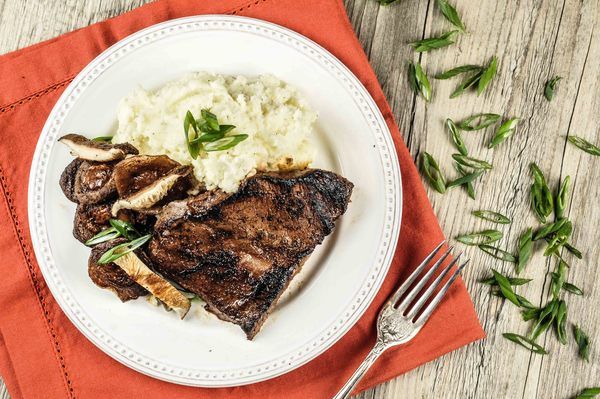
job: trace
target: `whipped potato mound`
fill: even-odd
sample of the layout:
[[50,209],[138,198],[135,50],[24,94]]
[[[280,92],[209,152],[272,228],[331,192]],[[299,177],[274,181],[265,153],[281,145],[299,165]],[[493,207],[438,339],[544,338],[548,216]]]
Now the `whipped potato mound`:
[[[270,75],[254,77],[218,75],[199,71],[171,82],[154,91],[138,89],[122,100],[118,107],[118,129],[113,139],[114,143],[128,142],[137,147],[141,154],[156,155],[164,154],[181,163],[192,165],[197,179],[209,189],[219,188],[228,192],[236,191],[242,180],[258,171],[305,168],[313,161],[315,150],[312,138],[317,115],[295,88]],[[237,126],[228,134],[248,134],[248,138],[229,150],[201,153],[195,161],[188,152],[183,129],[183,123],[187,110],[191,111],[196,118],[200,118],[201,109],[207,109],[216,115],[220,124]]]

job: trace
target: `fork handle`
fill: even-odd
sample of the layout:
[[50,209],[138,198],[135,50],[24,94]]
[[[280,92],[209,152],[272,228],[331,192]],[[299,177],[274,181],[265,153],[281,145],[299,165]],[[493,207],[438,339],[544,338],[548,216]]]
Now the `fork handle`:
[[346,383],[340,390],[332,399],[343,399],[348,398],[355,387],[369,369],[379,356],[383,353],[386,348],[384,344],[378,341],[358,368]]

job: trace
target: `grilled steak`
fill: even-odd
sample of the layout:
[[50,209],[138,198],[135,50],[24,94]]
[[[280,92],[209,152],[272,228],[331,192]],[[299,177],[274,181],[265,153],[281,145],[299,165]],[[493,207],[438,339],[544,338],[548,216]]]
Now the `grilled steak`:
[[[120,238],[105,242],[97,245],[92,249],[88,263],[88,273],[92,281],[99,287],[109,289],[114,292],[123,302],[143,296],[147,295],[148,291],[130,278],[124,270],[114,263],[104,264],[98,264],[97,262],[103,254],[111,248],[127,241],[126,239]],[[140,252],[139,256],[144,256]]]
[[218,191],[206,193],[168,204],[158,218],[147,252],[154,268],[184,288],[202,297],[207,303],[207,309],[222,319],[238,324],[251,340],[259,331],[267,316],[291,280],[314,249],[333,230],[336,219],[345,212],[354,185],[335,173],[314,169],[302,171],[258,174],[244,181],[236,193],[229,195]]

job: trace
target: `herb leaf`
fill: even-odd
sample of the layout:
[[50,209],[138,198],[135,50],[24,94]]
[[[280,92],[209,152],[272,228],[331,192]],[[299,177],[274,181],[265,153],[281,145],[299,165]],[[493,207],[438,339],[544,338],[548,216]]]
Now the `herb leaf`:
[[580,149],[588,153],[596,156],[600,156],[600,148],[597,146],[582,138],[575,136],[569,136],[567,140],[576,146]]
[[438,37],[427,38],[417,41],[410,43],[416,52],[424,52],[440,48],[445,47],[454,43],[454,37],[458,32],[458,30],[454,30],[445,33]]
[[541,223],[546,223],[546,218],[553,212],[554,206],[554,202],[552,194],[547,185],[543,174],[539,168],[535,163],[531,163],[530,166],[534,179],[534,183],[531,187],[531,193],[532,207],[536,216]]
[[487,148],[493,148],[507,139],[514,134],[516,126],[520,118],[511,118],[504,122],[498,129],[495,135]]
[[497,212],[492,211],[488,210],[478,210],[472,212],[473,215],[482,219],[492,222],[502,224],[510,224],[511,220],[507,217]]
[[462,130],[467,131],[471,131],[480,130],[485,128],[493,124],[500,119],[501,115],[490,113],[479,113],[472,116],[460,122],[457,126]]
[[102,264],[108,264],[130,252],[131,252],[143,245],[151,238],[150,234],[143,236],[138,238],[132,241],[120,244],[110,249],[103,254],[100,258],[97,263]]
[[589,337],[581,330],[579,326],[573,324],[573,333],[576,341],[579,348],[578,352],[580,357],[589,362],[589,343],[590,345]]
[[139,234],[135,228],[128,222],[117,219],[110,219],[109,224],[120,233],[120,235],[124,237],[129,240],[139,237]]
[[565,281],[566,275],[566,270],[567,266],[563,261],[559,261],[557,265],[556,271],[551,273],[551,291],[554,299],[558,298],[561,290],[562,290]]
[[503,236],[502,232],[492,229],[470,234],[462,235],[455,237],[456,240],[466,245],[470,245],[475,246],[483,244],[488,244],[500,240]]
[[[186,142],[187,147],[190,154],[193,159],[197,158],[200,152],[201,147],[199,143],[193,141],[198,137],[198,127],[195,119],[189,109],[186,113],[184,120],[184,130]],[[189,131],[191,127],[192,131]]]
[[482,170],[478,170],[476,171],[471,173],[465,174],[461,177],[454,180],[450,182],[446,185],[446,188],[453,188],[453,187],[465,185],[471,183],[482,175],[485,172]]
[[480,70],[464,80],[463,81],[459,86],[457,86],[455,90],[451,93],[450,98],[455,98],[461,95],[465,91],[477,83],[480,79],[483,73],[483,70]]
[[516,273],[519,274],[524,270],[525,266],[528,262],[531,257],[533,250],[533,229],[529,228],[521,237],[519,241],[519,252],[518,259],[516,267]]
[[422,170],[430,184],[434,187],[434,189],[440,193],[445,193],[446,189],[446,181],[444,175],[440,169],[438,164],[432,156],[428,153],[424,152],[421,158],[421,162]]
[[491,269],[492,272],[497,282],[504,297],[510,301],[517,306],[522,306],[515,294],[510,283],[509,279],[495,270],[496,269]]
[[430,101],[431,97],[431,86],[427,76],[418,62],[409,63],[409,81],[412,88],[416,93],[420,93],[423,98],[427,101]]
[[462,155],[468,155],[468,151],[458,128],[452,119],[448,118],[445,122],[447,128],[451,135],[454,144],[458,150]]
[[490,170],[493,166],[489,163],[485,161],[474,158],[460,154],[453,154],[452,156],[456,162],[463,166],[478,170],[481,169],[486,170]]
[[399,0],[377,0],[380,5],[388,5],[393,3]]
[[527,349],[537,354],[544,355],[548,353],[544,348],[530,339],[521,335],[513,333],[502,333],[503,337],[522,346]]
[[566,249],[579,259],[582,259],[582,254],[579,250],[569,243],[568,242],[564,244],[565,249]]
[[93,246],[103,242],[109,241],[122,235],[113,227],[109,228],[104,230],[100,232],[85,242],[85,246]]
[[[473,180],[468,179],[471,180],[466,182],[465,181],[464,185],[468,194],[470,198],[475,199],[475,193],[473,184]],[[465,170],[463,166],[456,162],[454,164],[456,170],[464,177],[468,175],[470,174]]]
[[437,0],[438,7],[446,19],[451,23],[465,33],[465,27],[458,14],[455,8],[445,0]]
[[483,68],[477,65],[464,65],[449,70],[442,73],[436,75],[434,79],[443,80],[448,79],[463,73],[469,72],[473,71],[482,72]]
[[556,321],[555,326],[559,342],[564,345],[567,343],[566,332],[567,312],[567,308],[566,304],[564,300],[560,300],[558,304],[558,308],[555,321]]
[[502,260],[508,262],[516,263],[517,259],[514,255],[502,249],[485,244],[483,244],[478,246],[479,249],[493,257],[497,259]]
[[556,299],[552,299],[544,308],[541,309],[538,319],[531,332],[530,337],[533,340],[537,339],[538,336],[549,328],[553,323],[555,318],[558,311],[558,302]]
[[[528,279],[515,277],[506,277],[511,286],[519,286],[524,285],[532,281],[532,279]],[[498,283],[495,277],[488,277],[490,278],[483,279],[479,281],[480,283],[488,285],[498,285]]]
[[223,151],[231,148],[248,138],[248,134],[240,134],[234,135],[224,137],[221,139],[204,144],[204,150],[208,152],[217,151]]
[[586,388],[581,391],[574,399],[591,399],[595,397],[600,394],[600,387],[592,387],[590,388]]
[[546,82],[544,91],[544,95],[547,100],[547,101],[551,101],[553,98],[556,85],[559,80],[562,79],[560,76],[555,76]]
[[562,183],[558,192],[555,199],[555,210],[556,218],[560,219],[563,217],[565,209],[567,205],[568,199],[568,195],[569,195],[568,191],[570,180],[570,176],[566,176]]
[[497,58],[494,56],[487,67],[483,72],[478,82],[478,89],[477,87],[478,97],[482,93],[492,80],[496,74],[497,68]]
[[562,288],[566,291],[572,293],[572,294],[581,296],[584,294],[582,290],[578,287],[573,284],[566,282],[564,282]]
[[111,143],[113,136],[99,136],[94,138],[91,140],[98,142],[104,142]]

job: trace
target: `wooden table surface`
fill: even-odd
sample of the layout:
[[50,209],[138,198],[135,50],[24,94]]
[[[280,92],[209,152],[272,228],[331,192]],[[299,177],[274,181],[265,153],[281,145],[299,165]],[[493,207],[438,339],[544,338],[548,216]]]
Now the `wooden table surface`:
[[[489,288],[476,282],[495,268],[511,275],[513,265],[493,259],[474,248],[459,246],[472,260],[464,278],[489,338],[461,349],[362,394],[357,398],[570,398],[584,386],[600,386],[600,292],[598,261],[600,254],[600,158],[585,153],[566,142],[566,135],[578,135],[600,144],[600,2],[593,0],[520,1],[500,2],[493,0],[453,0],[467,27],[468,35],[461,35],[454,46],[418,55],[406,43],[452,29],[435,6],[435,1],[402,0],[390,6],[381,6],[374,0],[345,0],[348,14],[392,107],[404,139],[415,159],[425,150],[432,154],[450,177],[453,172],[450,156],[454,151],[442,122],[448,117],[457,120],[478,112],[490,112],[522,118],[514,137],[494,150],[486,149],[492,131],[465,133],[465,139],[472,155],[493,162],[494,168],[476,186],[477,200],[470,200],[461,188],[440,195],[428,187],[429,196],[444,232],[449,236],[495,227],[470,215],[475,209],[494,209],[512,218],[513,223],[502,228],[505,235],[499,245],[515,252],[518,238],[527,227],[539,225],[530,210],[529,189],[531,181],[528,165],[534,160],[544,172],[552,189],[568,174],[572,180],[573,195],[566,214],[574,223],[573,243],[584,252],[583,261],[574,259],[567,280],[583,288],[585,296],[566,295],[569,311],[569,322],[577,322],[590,336],[592,343],[590,363],[579,360],[569,327],[569,343],[563,346],[558,343],[552,330],[538,339],[551,353],[546,356],[535,355],[501,337],[502,332],[526,333],[528,327],[514,306],[489,294]],[[119,14],[144,4],[149,0],[0,0],[0,53],[6,53]],[[448,98],[458,81],[433,81],[433,100],[427,104],[410,90],[406,73],[408,60],[419,60],[430,75],[459,65],[487,63],[494,54],[499,59],[498,76],[480,98],[471,92],[455,99]],[[517,291],[536,304],[545,303],[550,281],[548,273],[556,264],[537,251],[523,275],[535,279]],[[554,101],[548,103],[543,96],[544,81],[555,75],[562,76]],[[0,399],[9,398],[3,383],[0,387]]]

